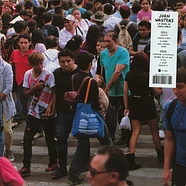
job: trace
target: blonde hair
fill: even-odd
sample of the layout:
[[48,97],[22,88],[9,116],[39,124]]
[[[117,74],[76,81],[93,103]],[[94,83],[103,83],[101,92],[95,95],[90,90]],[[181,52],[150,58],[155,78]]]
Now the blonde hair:
[[42,53],[38,52],[34,52],[32,53],[28,56],[28,60],[29,62],[32,66],[37,65],[42,62],[44,61],[44,57]]

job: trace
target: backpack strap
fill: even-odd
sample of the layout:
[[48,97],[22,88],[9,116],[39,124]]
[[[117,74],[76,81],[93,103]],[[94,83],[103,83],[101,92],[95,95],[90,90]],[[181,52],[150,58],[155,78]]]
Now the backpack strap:
[[131,21],[129,21],[126,26],[122,24],[122,25],[119,23],[117,25],[120,30],[122,30],[122,26],[123,26],[125,27],[128,32],[128,29],[133,22]]
[[178,48],[177,50],[177,54],[178,54],[183,50],[185,49],[182,48]]
[[58,53],[56,57],[55,57],[51,60],[45,52],[43,54],[46,56],[49,61],[50,62],[54,62],[58,57]]
[[127,31],[128,29],[132,23],[132,21],[129,21],[126,26]]
[[84,103],[87,103],[89,93],[90,89],[91,82],[93,78],[90,78],[87,86],[86,94],[85,98]]
[[119,22],[117,25],[120,31],[121,31],[121,24]]
[[46,56],[49,61],[51,60],[45,52],[43,54]]
[[169,124],[171,124],[171,118],[174,112],[178,99],[174,99],[170,104],[168,109],[167,112],[166,116]]

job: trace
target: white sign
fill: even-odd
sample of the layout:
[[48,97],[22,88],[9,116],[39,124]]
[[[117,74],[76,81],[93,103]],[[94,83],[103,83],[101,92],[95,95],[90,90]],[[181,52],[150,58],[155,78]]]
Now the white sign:
[[176,79],[177,57],[177,43],[178,21],[178,13],[176,12],[154,11],[152,12],[151,31],[151,40],[150,61],[150,75],[149,86],[152,87],[161,87],[172,88],[176,87]]

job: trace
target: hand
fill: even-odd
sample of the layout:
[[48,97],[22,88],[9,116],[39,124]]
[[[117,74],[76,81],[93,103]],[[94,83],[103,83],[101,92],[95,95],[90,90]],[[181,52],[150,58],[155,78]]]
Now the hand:
[[34,90],[41,90],[45,87],[45,83],[41,82],[38,83],[33,86]]
[[129,109],[124,109],[124,115],[125,117],[128,113],[129,115]]
[[172,183],[172,173],[170,169],[164,169],[163,181],[163,185],[166,186],[170,186]]
[[107,86],[104,90],[104,92],[105,92],[107,96],[109,96],[109,92],[110,90]]
[[50,106],[49,106],[45,112],[46,113],[42,115],[47,119],[52,116],[54,115],[54,113]]

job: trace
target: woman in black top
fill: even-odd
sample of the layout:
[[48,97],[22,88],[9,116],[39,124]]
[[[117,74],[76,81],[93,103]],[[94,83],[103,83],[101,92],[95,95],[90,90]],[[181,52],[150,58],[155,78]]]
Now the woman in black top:
[[[152,89],[149,86],[149,58],[144,52],[140,52],[135,55],[132,62],[132,66],[130,71],[126,74],[126,77],[124,83],[124,101],[125,105],[124,116],[128,113],[131,120],[132,126],[133,132],[132,130],[132,135],[130,141],[128,158],[129,162],[129,168],[130,170],[134,170],[140,168],[140,165],[135,163],[135,159],[134,154],[138,137],[140,133],[141,125],[141,121],[147,121],[148,124],[150,128],[152,135],[154,144],[158,154],[158,160],[159,162],[163,162],[163,148],[161,145],[160,140],[158,134],[158,124],[156,112],[156,108],[154,102],[154,98],[152,93]],[[130,105],[128,105],[128,91],[130,91],[131,95]]]

